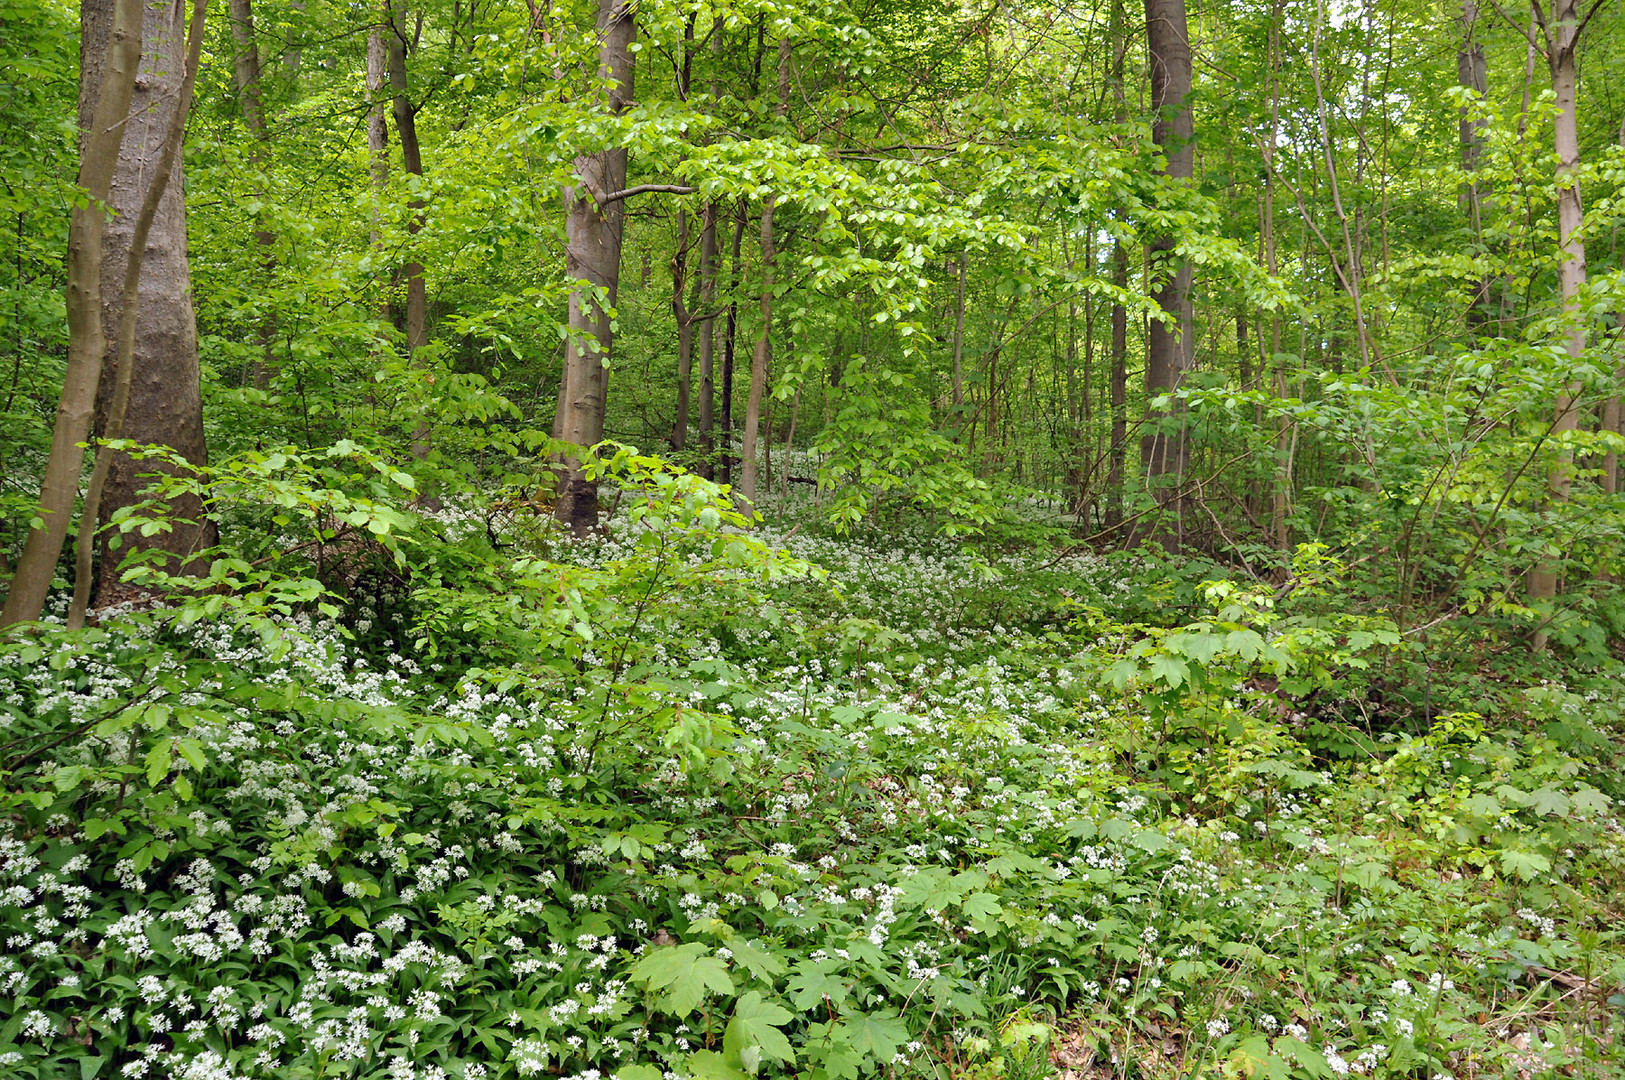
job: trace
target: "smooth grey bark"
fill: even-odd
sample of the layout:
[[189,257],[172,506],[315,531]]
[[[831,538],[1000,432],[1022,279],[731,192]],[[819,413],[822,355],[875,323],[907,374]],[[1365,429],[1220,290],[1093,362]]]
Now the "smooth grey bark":
[[376,248],[380,241],[380,204],[388,183],[389,169],[387,112],[388,56],[384,36],[385,28],[375,24],[369,28],[367,43],[367,67],[365,84],[368,101],[367,119],[369,162],[369,176],[373,197],[371,241]]
[[955,442],[959,441],[962,423],[964,399],[963,386],[963,359],[966,276],[966,253],[961,250],[956,261],[957,279],[955,310],[955,327],[952,366],[952,403],[954,414]]
[[[90,597],[94,547],[102,499],[116,454],[107,444],[123,437],[132,384],[140,299],[140,277],[151,229],[179,157],[201,55],[207,0],[194,0],[182,80],[176,96],[177,103],[134,224],[120,288],[120,317],[113,370],[116,374],[91,477],[84,499],[77,539],[75,580],[67,622],[70,631],[83,628]],[[103,558],[104,586],[110,588],[111,559]]]
[[69,337],[66,367],[39,499],[39,524],[29,530],[0,615],[0,627],[37,620],[41,616],[77,497],[84,457],[83,446],[90,434],[106,342],[100,297],[106,220],[104,210],[116,170],[141,57],[143,10],[141,0],[85,0],[81,7],[80,160],[77,182],[89,199],[71,212],[68,241],[65,300]]
[[229,0],[230,19],[235,48],[234,57],[234,81],[245,124],[256,139],[264,139],[266,132],[262,96],[261,67],[253,9],[252,0]]
[[[166,446],[194,465],[207,464],[203,425],[200,370],[187,248],[183,155],[175,152],[167,163],[169,173],[154,212],[140,258],[128,372],[121,376],[119,343],[109,342],[104,354],[97,399],[97,430],[106,438],[112,431],[119,378],[128,379],[128,398],[117,437]],[[179,5],[160,0],[145,5],[142,59],[109,199],[115,213],[108,227],[100,290],[103,325],[119,326],[122,315],[126,267],[143,203],[163,161],[166,139],[175,126],[187,67],[184,56],[185,10]],[[126,536],[131,549],[168,551],[186,563],[185,557],[214,544],[217,532],[198,501],[189,498],[171,506],[173,530],[148,537]],[[101,500],[99,523],[105,526],[119,510],[145,499],[147,484],[140,474],[158,471],[150,461],[137,463],[124,454],[112,455]],[[126,552],[111,550],[104,538],[95,600],[99,606],[134,598],[111,570]]]
[[676,413],[669,442],[674,451],[685,450],[689,428],[693,348],[693,320],[684,299],[688,276],[687,261],[689,242],[689,228],[687,210],[679,207],[676,246],[671,262],[672,288],[671,305],[678,332],[678,357]]
[[[624,199],[601,205],[597,198],[626,188],[627,150],[622,146],[577,157],[574,166],[579,182],[566,189],[566,274],[578,284],[569,294],[566,351],[559,415],[559,437],[585,453],[602,440],[609,363],[613,354],[611,312],[618,290],[624,218]],[[621,112],[632,101],[634,68],[631,48],[636,36],[635,14],[630,0],[599,0],[596,22],[599,45],[599,75],[606,85],[603,103],[609,113]],[[555,517],[579,537],[596,528],[598,511],[597,485],[587,479],[580,458],[559,463]]]
[[[776,250],[773,225],[777,196],[770,194],[765,197],[760,217],[760,246],[762,261],[762,278],[759,296],[760,332],[752,354],[748,397],[742,440],[742,474],[740,480],[740,494],[745,504],[752,508],[757,497],[759,428],[772,348],[771,334],[776,262]],[[780,37],[778,44],[778,72],[776,117],[782,126],[788,115],[792,48],[788,37]]]
[[[234,43],[234,82],[244,122],[253,139],[247,154],[250,164],[258,166],[263,162],[265,146],[271,137],[264,111],[262,72],[252,0],[230,0],[230,20]],[[257,389],[266,390],[277,369],[274,352],[277,329],[275,312],[267,312],[261,316],[257,332],[260,354],[251,367],[250,380]],[[266,228],[263,219],[256,224],[255,235],[261,254],[261,264],[269,278],[275,267],[275,233]]]
[[714,202],[708,204],[703,212],[700,255],[699,306],[703,314],[698,345],[700,380],[698,400],[698,421],[701,443],[705,456],[701,469],[702,476],[710,480],[714,474],[714,422],[715,400],[714,371],[715,313],[712,309],[715,302],[719,255],[717,240],[718,205]]
[[[1146,34],[1150,71],[1153,140],[1167,161],[1163,172],[1171,179],[1189,182],[1194,176],[1194,126],[1190,100],[1193,83],[1192,61],[1184,0],[1145,0]],[[1169,320],[1151,319],[1148,328],[1145,385],[1148,400],[1177,390],[1190,363],[1194,315],[1190,297],[1193,275],[1189,263],[1175,256],[1173,238],[1166,234],[1153,237],[1147,252],[1153,280],[1153,298]],[[1177,490],[1187,468],[1189,450],[1183,426],[1148,405],[1147,434],[1142,437],[1142,456],[1148,480],[1168,476],[1173,483],[1159,488],[1159,498],[1177,503]]]
[[742,198],[736,209],[730,253],[730,273],[729,296],[725,323],[720,391],[721,465],[722,483],[732,484],[734,457],[732,453],[733,419],[733,383],[738,320],[738,293],[741,275],[740,257],[745,226],[745,203]]
[[[1127,312],[1122,300],[1114,300],[1110,314],[1111,336],[1111,364],[1109,378],[1109,397],[1111,420],[1106,505],[1104,524],[1109,529],[1115,529],[1123,521],[1123,493],[1127,452]],[[1128,281],[1128,253],[1122,238],[1114,240],[1113,263],[1113,283],[1119,290],[1126,290]]]
[[[1582,27],[1577,0],[1556,0],[1548,19],[1538,0],[1531,0],[1531,10],[1544,35],[1556,109],[1553,136],[1557,160],[1555,175],[1560,249],[1559,284],[1566,329],[1564,343],[1568,357],[1578,362],[1587,345],[1587,325],[1578,298],[1586,280],[1586,251],[1581,231],[1583,212],[1579,182],[1580,154],[1577,113],[1577,46]],[[1531,601],[1552,600],[1557,593],[1560,572],[1557,558],[1544,558],[1529,572],[1527,593]],[[1557,438],[1578,428],[1578,386],[1571,384],[1555,400],[1551,436]],[[1572,456],[1563,452],[1548,472],[1548,494],[1553,503],[1567,501],[1572,481]],[[1539,628],[1532,638],[1537,652],[1545,647],[1546,633]]]
[[[410,98],[407,62],[408,34],[403,11],[398,9],[393,0],[385,0],[388,81],[392,99],[392,112],[405,171],[414,176],[423,176],[421,151],[415,125],[416,107]],[[408,353],[413,354],[427,344],[427,310],[424,268],[420,261],[414,258],[402,265],[401,274],[407,285],[405,325]],[[423,199],[409,200],[408,232],[415,236],[422,228]]]

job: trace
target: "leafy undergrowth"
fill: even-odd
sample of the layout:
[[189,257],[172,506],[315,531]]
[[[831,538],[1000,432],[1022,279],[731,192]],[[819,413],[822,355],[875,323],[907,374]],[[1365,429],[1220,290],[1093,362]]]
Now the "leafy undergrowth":
[[[1363,731],[1298,704],[1343,695],[1405,643],[1379,619],[1276,611],[1270,597],[1139,560],[994,558],[921,537],[861,542],[761,530],[747,542],[703,489],[681,488],[620,519],[613,538],[584,548],[545,538],[471,587],[437,576],[406,605],[333,622],[283,618],[274,633],[132,615],[74,635],[52,629],[3,653],[8,822],[0,848],[0,1072],[15,1077],[527,1077],[735,1080],[745,1077],[1404,1076],[1619,1075],[1625,834],[1615,813],[1617,705],[1604,690],[1503,687],[1495,715],[1433,715],[1411,733]],[[1158,590],[1185,603],[1149,619]]]

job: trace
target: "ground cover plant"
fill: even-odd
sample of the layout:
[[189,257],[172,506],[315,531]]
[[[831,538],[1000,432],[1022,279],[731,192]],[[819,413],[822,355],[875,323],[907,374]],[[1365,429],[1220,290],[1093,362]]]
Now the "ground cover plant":
[[1323,1080],[1625,1077],[1625,482],[1625,130],[1620,127],[1625,5],[1599,0],[1210,0],[0,0],[0,1080]]
[[[0,1041],[8,1076],[741,1077],[745,1076],[1606,1075],[1620,1068],[1622,833],[1617,688],[1608,681],[1482,686],[1486,701],[1396,730],[1341,716],[1405,644],[1383,619],[1320,613],[1314,594],[1339,568],[1323,551],[1300,552],[1301,603],[1275,603],[1275,590],[1220,579],[1194,590],[1160,559],[969,548],[925,530],[841,537],[800,511],[752,532],[713,486],[623,453],[624,501],[606,536],[578,542],[519,516],[495,535],[455,508],[413,527],[444,571],[407,603],[288,615],[245,603],[234,618],[188,621],[185,604],[11,641],[3,657],[8,812],[0,900],[6,946]],[[1193,598],[1156,625],[1123,602],[1129,576]],[[495,536],[514,547],[465,592],[454,560]]]

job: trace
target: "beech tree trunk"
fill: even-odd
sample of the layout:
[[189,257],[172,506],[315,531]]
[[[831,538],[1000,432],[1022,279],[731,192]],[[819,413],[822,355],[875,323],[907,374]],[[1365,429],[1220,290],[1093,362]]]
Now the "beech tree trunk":
[[[581,448],[581,455],[602,440],[609,363],[613,353],[611,313],[618,290],[624,214],[623,199],[600,205],[597,198],[625,188],[628,151],[621,147],[581,156],[573,163],[580,182],[566,189],[566,273],[578,285],[569,293],[567,338],[560,412],[560,439]],[[609,84],[604,104],[610,113],[622,112],[633,96],[633,61],[631,47],[637,33],[631,0],[599,0],[596,23],[599,42],[599,75]],[[580,458],[561,462],[554,516],[577,536],[585,536],[597,526],[598,504],[596,484],[587,480]]]
[[[772,306],[775,283],[776,253],[773,229],[776,195],[765,196],[760,218],[760,241],[763,267],[759,306],[762,325],[752,356],[750,382],[742,444],[743,465],[740,485],[742,500],[752,508],[757,496],[759,427],[771,353]],[[788,114],[791,55],[791,43],[787,37],[780,37],[778,44],[778,75],[776,116],[782,125]]]
[[[1617,435],[1622,434],[1623,421],[1620,389],[1625,383],[1625,356],[1614,371],[1613,392],[1603,405],[1602,429]],[[1611,495],[1619,493],[1620,461],[1617,451],[1609,449],[1604,456],[1602,483],[1604,492]],[[1615,314],[1620,330],[1625,331],[1625,310]],[[1625,149],[1625,122],[1622,122],[1619,133],[1619,144]]]
[[[1466,181],[1462,188],[1461,207],[1476,238],[1482,236],[1482,194],[1478,176],[1483,152],[1486,122],[1472,117],[1468,108],[1462,107],[1459,121],[1460,160]],[[1457,52],[1458,84],[1482,97],[1487,91],[1487,63],[1483,44],[1474,38],[1479,13],[1476,0],[1462,0],[1462,39]],[[1468,328],[1475,329],[1490,321],[1493,315],[1489,294],[1493,278],[1487,277],[1472,284],[1472,298],[1467,314]]]
[[[202,413],[201,380],[189,268],[182,154],[176,153],[146,239],[139,272],[128,399],[118,437],[167,446],[195,465],[207,463]],[[142,59],[109,198],[115,215],[107,227],[100,290],[103,326],[111,328],[120,324],[124,276],[136,220],[161,160],[164,142],[173,125],[185,72],[185,8],[159,0],[144,7]],[[184,557],[215,543],[216,531],[195,499],[173,505],[173,531],[148,537],[130,534],[121,548],[111,551],[103,539],[96,604],[103,605],[132,598],[112,570],[133,549],[159,549]],[[99,525],[106,525],[117,511],[145,499],[147,484],[139,474],[157,471],[153,462],[133,462],[126,454],[113,454],[100,500]],[[107,340],[97,394],[97,430],[107,433],[118,374],[117,340]],[[100,35],[86,44],[85,60],[102,55]],[[92,105],[81,99],[80,116],[87,119]]]
[[77,497],[84,458],[83,444],[89,439],[106,340],[100,298],[106,219],[101,207],[107,202],[120,155],[141,57],[143,10],[141,0],[85,0],[81,7],[80,144],[78,187],[90,197],[71,212],[66,260],[66,311],[69,335],[66,368],[39,499],[39,523],[28,531],[0,616],[0,627],[36,620],[41,616]]
[[678,332],[678,368],[676,412],[670,444],[674,451],[685,450],[690,417],[693,330],[692,317],[684,302],[684,292],[687,285],[687,260],[689,241],[688,215],[685,209],[678,208],[676,247],[671,262],[672,280],[672,309]]
[[[1166,160],[1165,174],[1171,179],[1189,181],[1194,177],[1194,129],[1190,100],[1194,80],[1184,0],[1145,0],[1146,28],[1150,70],[1153,139]],[[1194,315],[1190,299],[1192,271],[1188,263],[1175,257],[1173,237],[1164,235],[1153,238],[1148,249],[1154,299],[1170,320],[1151,319],[1148,330],[1145,388],[1149,399],[1177,390],[1190,361]],[[1142,439],[1142,455],[1148,479],[1171,478],[1171,483],[1160,485],[1159,498],[1177,507],[1177,492],[1187,467],[1189,450],[1182,423],[1165,419],[1165,414],[1148,406],[1147,433]]]
[[[1127,311],[1121,300],[1114,300],[1111,311],[1111,365],[1109,379],[1111,421],[1105,526],[1110,529],[1120,525],[1123,517],[1123,491],[1126,466],[1127,444],[1126,392],[1127,382]],[[1126,290],[1128,281],[1128,252],[1121,238],[1114,241],[1113,264],[1113,284],[1119,289]]]
[[714,371],[715,315],[712,309],[715,302],[719,252],[717,238],[718,205],[714,202],[707,205],[704,211],[701,236],[699,306],[703,314],[698,348],[700,365],[700,382],[698,408],[698,421],[702,448],[706,452],[700,473],[707,479],[713,478],[715,472],[714,449],[714,421],[715,399]]
[[[1558,224],[1562,259],[1558,273],[1563,312],[1567,324],[1564,344],[1568,356],[1577,362],[1586,348],[1587,332],[1584,312],[1580,309],[1579,294],[1586,280],[1586,251],[1580,231],[1583,216],[1578,174],[1580,164],[1577,113],[1577,78],[1576,50],[1579,27],[1578,0],[1557,0],[1548,19],[1538,20],[1547,30],[1547,52],[1557,112],[1554,119]],[[1559,586],[1559,560],[1550,557],[1541,560],[1528,575],[1528,596],[1531,601],[1552,600]],[[1553,438],[1578,429],[1577,386],[1570,384],[1554,402]],[[1572,476],[1572,456],[1562,453],[1547,474],[1550,501],[1560,503],[1568,499]],[[1545,630],[1537,630],[1532,640],[1536,651],[1543,650],[1546,640]],[[1532,0],[1532,10],[1539,12],[1538,0]]]
[[962,434],[964,398],[963,387],[963,355],[965,312],[965,296],[967,261],[966,253],[961,250],[956,261],[957,279],[955,314],[955,330],[952,367],[952,402],[954,413],[954,439],[958,442]]
[[731,272],[724,338],[723,361],[721,376],[721,467],[723,483],[732,484],[734,459],[732,452],[733,415],[733,384],[735,349],[738,319],[738,303],[737,298],[741,274],[740,260],[743,234],[745,227],[745,204],[742,199],[737,208],[730,252]]
[[[1260,228],[1266,270],[1273,278],[1278,272],[1277,240],[1275,230],[1275,213],[1274,156],[1279,142],[1280,84],[1278,77],[1280,52],[1278,35],[1281,22],[1282,0],[1274,0],[1268,39],[1271,123],[1269,147],[1265,156],[1264,190],[1261,203]],[[1292,550],[1292,539],[1288,519],[1292,480],[1292,432],[1286,417],[1283,413],[1276,420],[1275,466],[1272,488],[1270,535],[1276,548],[1283,552]],[[1279,313],[1270,313],[1270,366],[1273,371],[1274,393],[1279,400],[1286,397],[1286,372],[1281,350]]]
[[[251,164],[259,166],[264,158],[263,149],[269,138],[269,131],[264,112],[262,89],[262,72],[252,0],[230,0],[230,19],[235,48],[234,59],[234,79],[244,123],[255,141],[248,154]],[[275,312],[268,311],[261,316],[258,332],[260,355],[252,364],[250,380],[257,389],[265,390],[277,369],[274,355],[277,326]],[[261,252],[261,263],[268,279],[274,270],[276,235],[264,226],[263,215],[256,226],[255,236]]]
[[[371,231],[371,242],[375,248],[380,242],[380,206],[388,182],[389,168],[387,113],[388,56],[384,27],[375,24],[368,31],[366,86],[368,100],[367,121],[369,160],[369,175],[373,199]],[[382,307],[387,318],[387,302]]]
[[[387,31],[387,53],[388,79],[392,96],[392,110],[405,171],[410,175],[423,176],[423,164],[415,124],[416,107],[410,99],[407,69],[408,30],[404,12],[395,7],[394,0],[385,0],[385,13],[389,20]],[[409,354],[414,354],[427,343],[426,285],[421,261],[413,259],[402,265],[401,274],[406,281],[405,335]],[[424,203],[420,198],[407,203],[412,212],[408,220],[408,231],[415,236],[421,229]]]

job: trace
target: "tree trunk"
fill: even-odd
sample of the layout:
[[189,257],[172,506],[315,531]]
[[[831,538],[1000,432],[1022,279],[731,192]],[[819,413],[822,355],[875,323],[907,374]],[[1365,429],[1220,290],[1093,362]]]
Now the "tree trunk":
[[[397,6],[397,0],[384,0],[384,11],[387,18],[387,57],[388,77],[392,98],[392,110],[405,171],[410,175],[423,176],[423,167],[420,146],[415,125],[416,106],[411,101],[406,63],[409,37],[404,10]],[[426,287],[424,268],[420,260],[414,257],[401,266],[401,275],[406,281],[405,334],[409,358],[414,358],[428,342]],[[420,459],[426,457],[430,449],[427,423],[420,420],[413,432],[411,446],[413,456]],[[414,236],[421,230],[424,201],[419,197],[409,201],[408,233]]]
[[[257,167],[263,163],[263,148],[269,137],[262,97],[261,67],[252,0],[230,0],[230,19],[235,48],[234,59],[234,80],[244,122],[255,142],[248,152],[249,162]],[[277,325],[275,313],[269,310],[261,316],[257,333],[260,355],[252,364],[250,380],[255,389],[266,390],[277,369],[274,353]],[[263,213],[254,233],[261,253],[261,264],[268,280],[275,269],[275,234],[264,226]]]
[[[102,523],[101,507],[111,469],[119,455],[108,444],[123,438],[136,363],[137,334],[141,306],[140,285],[153,225],[178,165],[201,54],[207,0],[193,0],[190,31],[182,64],[182,78],[174,96],[177,104],[163,134],[145,188],[126,243],[127,255],[119,283],[118,334],[104,360],[104,380],[98,392],[106,406],[98,415],[101,445],[97,447],[92,474],[84,498],[76,547],[76,569],[67,626],[72,631],[83,628],[92,589],[96,527]],[[213,543],[213,532],[201,519],[202,509],[189,500],[183,511],[208,536],[204,543]],[[117,585],[108,580],[114,562],[105,554],[115,547],[110,544],[104,550],[102,587],[110,597]],[[126,598],[135,599],[136,592],[121,590]],[[148,35],[148,42],[157,46],[157,35]],[[181,560],[178,569],[186,569],[190,560]]]
[[[759,428],[771,354],[772,305],[774,293],[776,253],[773,230],[776,196],[770,193],[764,199],[760,220],[760,242],[763,268],[759,304],[762,323],[758,340],[752,354],[750,383],[742,444],[743,467],[740,486],[743,501],[753,508],[757,495],[757,460]],[[788,113],[791,54],[791,43],[787,37],[780,37],[778,44],[778,75],[776,116],[782,127]]]
[[952,372],[952,402],[954,413],[954,439],[958,442],[963,426],[964,397],[963,390],[963,355],[965,312],[966,252],[960,251],[957,261],[957,281]]
[[261,91],[261,70],[252,4],[252,0],[230,0],[230,21],[235,46],[234,61],[235,86],[245,125],[255,138],[263,140],[267,130],[264,118]]
[[[174,152],[139,263],[127,401],[117,437],[169,447],[190,462],[202,466],[207,460],[202,414],[201,379],[189,269],[182,155]],[[109,198],[115,214],[107,229],[100,289],[103,326],[119,327],[123,308],[123,283],[138,216],[162,159],[165,140],[173,126],[185,73],[185,9],[178,5],[154,2],[145,7],[141,73],[131,100],[130,116]],[[215,543],[216,532],[199,502],[190,498],[172,507],[173,531],[148,537],[126,536],[130,548],[164,550],[184,557]],[[155,471],[152,462],[136,463],[123,453],[111,456],[99,506],[99,524],[106,525],[117,511],[145,499],[147,483],[137,475]],[[118,376],[118,342],[105,344],[97,401],[97,431],[109,435]],[[130,549],[111,550],[103,540],[97,604],[117,603],[130,597],[111,571]]]
[[700,384],[698,414],[701,443],[705,456],[700,472],[707,480],[715,475],[714,445],[714,421],[715,399],[714,370],[715,318],[712,309],[715,302],[719,252],[716,233],[718,205],[714,201],[705,207],[702,225],[700,265],[699,306],[703,314],[699,344]]
[[[1551,13],[1552,21],[1541,20],[1550,29],[1547,50],[1557,111],[1554,120],[1558,224],[1562,260],[1558,272],[1565,324],[1565,352],[1577,362],[1586,348],[1587,327],[1578,297],[1586,279],[1585,247],[1580,231],[1583,216],[1578,174],[1580,165],[1577,114],[1577,74],[1576,51],[1579,16],[1576,0],[1558,0]],[[1554,599],[1559,585],[1559,564],[1555,556],[1542,559],[1528,576],[1528,595],[1531,602]],[[1572,384],[1557,396],[1551,434],[1555,439],[1578,428],[1577,387]],[[1548,473],[1549,497],[1554,504],[1567,501],[1572,477],[1572,455],[1563,452]],[[1545,647],[1546,633],[1538,629],[1532,640],[1537,652]]]
[[[1618,435],[1622,434],[1622,422],[1625,418],[1622,414],[1622,405],[1619,389],[1625,382],[1625,357],[1614,371],[1613,392],[1603,405],[1602,430]],[[1619,493],[1620,475],[1620,459],[1617,451],[1610,449],[1604,455],[1602,485],[1605,492],[1611,495]],[[1615,315],[1620,330],[1625,331],[1625,310]],[[1619,134],[1619,144],[1625,149],[1625,122],[1622,122]]]
[[[1109,530],[1118,527],[1123,521],[1123,499],[1127,449],[1126,393],[1127,377],[1127,311],[1121,300],[1114,300],[1111,311],[1111,366],[1109,380],[1111,420],[1105,525]],[[1127,290],[1129,267],[1128,252],[1123,239],[1116,238],[1113,245],[1113,283],[1120,292]]]
[[39,499],[39,524],[30,528],[0,615],[0,627],[40,618],[77,497],[84,457],[82,446],[90,436],[106,342],[100,293],[104,259],[106,217],[100,208],[107,203],[120,155],[141,58],[143,9],[141,0],[84,0],[81,7],[80,138],[79,186],[89,201],[76,203],[70,217],[68,248],[65,262],[68,356]]
[[[582,455],[603,439],[608,364],[613,353],[611,311],[617,297],[624,218],[624,200],[601,205],[594,198],[624,189],[627,170],[627,149],[619,147],[581,156],[573,163],[580,183],[566,189],[566,273],[578,285],[570,292],[560,431],[561,440],[578,446]],[[596,23],[599,42],[599,75],[608,84],[603,104],[610,113],[620,113],[632,99],[635,19],[631,0],[599,0]],[[561,462],[555,517],[580,537],[597,527],[598,505],[596,485],[586,478],[581,459]]]
[[[368,103],[367,120],[369,163],[369,176],[373,199],[371,233],[371,243],[375,248],[380,242],[380,208],[388,182],[389,166],[387,112],[388,52],[384,36],[386,28],[376,25],[368,29],[366,87]],[[383,307],[387,318],[387,303]]]
[[[1164,235],[1153,238],[1148,250],[1155,300],[1170,321],[1151,319],[1148,330],[1145,386],[1148,397],[1147,425],[1152,429],[1142,438],[1142,455],[1148,479],[1171,478],[1171,483],[1162,485],[1158,497],[1178,510],[1178,489],[1187,467],[1188,449],[1182,422],[1167,420],[1162,412],[1151,407],[1148,400],[1177,390],[1190,361],[1193,321],[1190,298],[1192,271],[1188,263],[1175,257],[1173,237]],[[1190,102],[1193,74],[1184,0],[1145,0],[1146,28],[1151,78],[1152,138],[1166,159],[1165,176],[1189,182],[1194,176],[1194,128]],[[1172,409],[1176,416],[1183,411],[1176,405]]]
[[685,209],[679,207],[676,247],[671,263],[672,275],[672,309],[678,332],[678,375],[676,412],[670,444],[674,452],[685,450],[689,424],[692,358],[692,318],[685,305],[683,295],[687,281],[687,256],[689,240],[688,216]]
[[[1459,129],[1460,160],[1465,179],[1461,194],[1461,206],[1476,239],[1482,237],[1482,195],[1478,175],[1482,160],[1486,122],[1472,117],[1469,109],[1465,106],[1460,110]],[[1457,52],[1458,84],[1481,97],[1487,92],[1487,63],[1483,45],[1474,38],[1478,14],[1477,0],[1462,0],[1462,39]],[[1467,314],[1467,321],[1470,331],[1484,326],[1493,316],[1489,294],[1493,278],[1485,278],[1472,284],[1472,298]]]
[[738,311],[737,295],[741,274],[740,258],[745,221],[745,204],[742,199],[737,208],[730,252],[731,272],[724,341],[724,356],[721,380],[721,454],[722,482],[731,484],[733,479],[732,431],[733,378]]
[[[1274,176],[1274,157],[1279,141],[1280,84],[1278,76],[1279,48],[1278,36],[1283,5],[1282,0],[1277,0],[1273,5],[1268,42],[1271,121],[1269,149],[1265,157],[1265,173],[1260,225],[1266,270],[1273,278],[1278,272],[1277,242],[1275,233]],[[1276,420],[1275,463],[1272,490],[1270,540],[1279,551],[1286,552],[1293,548],[1288,519],[1292,474],[1292,452],[1291,427],[1283,413]],[[1281,352],[1279,313],[1272,312],[1270,326],[1270,364],[1274,374],[1274,393],[1278,399],[1286,398],[1286,374]]]

